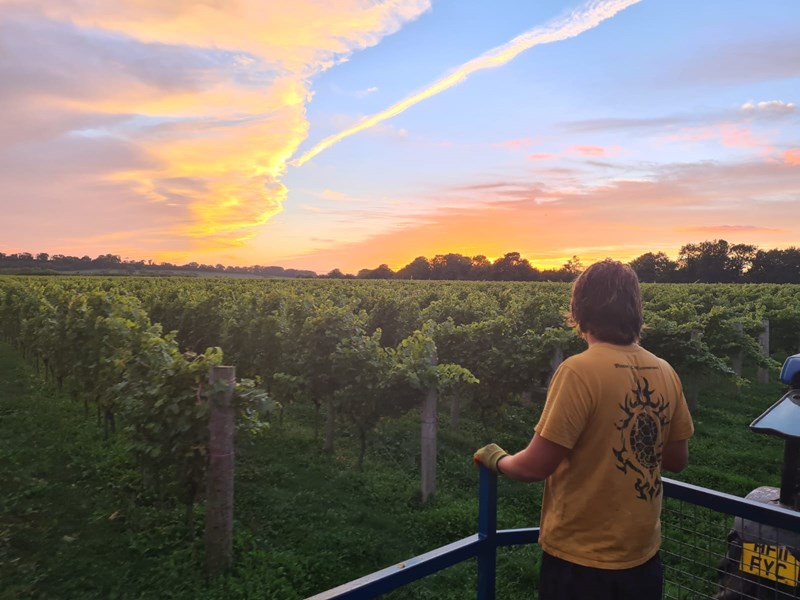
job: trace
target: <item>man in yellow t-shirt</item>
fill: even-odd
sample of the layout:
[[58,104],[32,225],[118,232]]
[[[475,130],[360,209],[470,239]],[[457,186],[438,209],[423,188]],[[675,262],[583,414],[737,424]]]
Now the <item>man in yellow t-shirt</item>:
[[641,292],[636,274],[626,265],[607,259],[589,267],[574,283],[570,303],[570,318],[589,346],[584,352],[566,359],[555,373],[549,387],[544,409],[528,448],[510,456],[494,443],[478,450],[474,460],[510,478],[525,481],[545,481],[539,541],[543,551],[539,593],[540,600],[606,599],[611,600],[661,600],[663,587],[663,569],[660,558],[661,468],[678,472],[688,463],[688,441],[694,430],[678,376],[668,363],[637,345],[642,325]]

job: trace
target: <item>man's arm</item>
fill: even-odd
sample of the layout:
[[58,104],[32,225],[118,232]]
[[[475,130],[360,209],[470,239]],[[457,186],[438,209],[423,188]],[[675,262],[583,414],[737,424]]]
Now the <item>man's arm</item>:
[[688,440],[677,440],[669,442],[664,446],[661,463],[662,468],[675,473],[682,471],[688,464],[688,459],[689,455],[688,448]]
[[512,479],[531,482],[544,480],[553,473],[561,462],[569,454],[570,449],[550,441],[535,433],[527,448],[515,454],[502,457],[497,463],[498,471]]

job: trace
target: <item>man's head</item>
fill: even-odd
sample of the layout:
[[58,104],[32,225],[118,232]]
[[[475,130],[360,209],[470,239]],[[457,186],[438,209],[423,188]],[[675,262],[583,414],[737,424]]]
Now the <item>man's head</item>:
[[638,341],[643,322],[641,294],[637,275],[630,267],[614,260],[607,259],[591,265],[574,281],[570,302],[570,321],[583,333],[590,333],[598,341],[616,344],[629,344]]

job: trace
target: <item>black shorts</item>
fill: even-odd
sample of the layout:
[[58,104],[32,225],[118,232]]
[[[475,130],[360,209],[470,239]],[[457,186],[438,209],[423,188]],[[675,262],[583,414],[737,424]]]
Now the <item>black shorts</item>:
[[663,592],[663,568],[659,553],[643,564],[633,568],[618,570],[604,569],[582,566],[560,559],[543,552],[539,583],[539,600],[661,600]]

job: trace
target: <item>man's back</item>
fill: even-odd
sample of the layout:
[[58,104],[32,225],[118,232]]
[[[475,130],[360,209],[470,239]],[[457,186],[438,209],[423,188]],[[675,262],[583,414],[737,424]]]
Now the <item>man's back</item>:
[[581,565],[609,569],[625,569],[644,563],[657,552],[660,544],[661,474],[661,452],[667,442],[692,436],[692,424],[678,378],[669,364],[635,344],[619,345],[595,342],[588,350],[565,361],[554,376],[543,413],[536,429],[537,434],[571,450],[568,457],[546,481],[542,513],[540,542],[544,550],[552,555]]
[[472,460],[516,480],[546,481],[539,542],[543,550],[539,584],[540,600],[581,600],[590,597],[600,600],[661,600],[663,593],[663,570],[658,551],[660,544],[661,466],[678,472],[686,466],[693,427],[679,379],[669,364],[637,346],[643,324],[641,291],[635,272],[627,265],[608,259],[589,266],[574,282],[571,293],[569,319],[590,349],[565,361],[553,376],[543,414],[527,447],[511,456],[496,444],[488,444],[476,452]]

